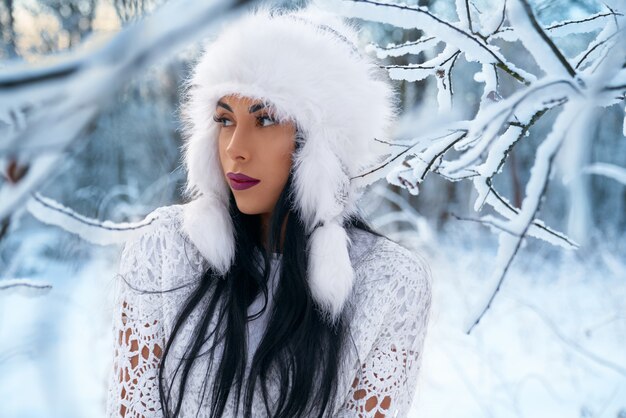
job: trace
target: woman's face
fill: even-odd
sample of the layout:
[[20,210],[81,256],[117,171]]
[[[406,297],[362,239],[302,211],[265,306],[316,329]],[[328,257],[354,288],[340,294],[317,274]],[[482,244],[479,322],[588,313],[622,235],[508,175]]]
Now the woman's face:
[[[263,105],[262,101],[244,97],[230,95],[221,97],[217,104],[214,119],[220,125],[218,138],[220,162],[225,180],[232,190],[238,209],[243,213],[251,215],[260,214],[264,220],[268,220],[287,181],[292,164],[292,157],[295,147],[295,124],[291,122],[278,123]],[[237,175],[244,175],[257,181],[241,181]]]

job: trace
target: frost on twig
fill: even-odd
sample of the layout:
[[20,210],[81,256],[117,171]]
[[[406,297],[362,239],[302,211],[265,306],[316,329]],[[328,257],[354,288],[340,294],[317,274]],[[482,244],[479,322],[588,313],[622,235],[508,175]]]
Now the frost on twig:
[[603,163],[595,163],[588,166],[584,167],[582,172],[588,174],[593,174],[602,175],[613,179],[621,183],[626,186],[626,168],[611,164]]
[[[578,244],[566,235],[547,226],[537,218],[554,172],[555,159],[562,147],[570,150],[580,148],[591,137],[571,130],[576,119],[596,109],[624,103],[626,92],[626,39],[624,10],[616,10],[605,5],[602,11],[586,17],[555,22],[545,25],[540,24],[528,0],[508,0],[477,15],[472,12],[472,0],[456,0],[457,21],[447,21],[426,8],[379,0],[345,0],[331,5],[344,16],[388,24],[405,29],[419,29],[423,34],[420,39],[399,45],[371,45],[368,49],[380,58],[395,57],[426,52],[431,58],[420,64],[384,66],[392,79],[414,81],[432,78],[436,80],[439,113],[449,113],[455,98],[451,82],[458,57],[479,64],[472,80],[484,85],[476,113],[471,118],[452,121],[443,129],[423,129],[410,141],[403,141],[403,148],[392,152],[388,160],[364,175],[374,175],[377,170],[385,172],[387,181],[417,195],[427,173],[435,173],[450,181],[470,180],[477,193],[473,209],[478,212],[489,206],[496,215],[484,215],[474,220],[483,223],[498,234],[499,244],[495,266],[484,296],[468,317],[464,329],[469,334],[486,313],[498,292],[513,260],[528,235],[567,249],[578,249]],[[528,133],[547,114],[557,115],[552,127],[534,151],[534,160],[521,204],[518,208],[494,187],[493,177],[500,173],[512,150],[525,139]],[[585,50],[572,58],[560,50],[555,39],[573,34],[593,34]],[[586,168],[584,172],[606,175],[620,181],[626,179],[625,168],[596,164]],[[523,65],[505,52],[516,50],[501,48],[502,42],[516,44],[531,59]],[[516,89],[512,92],[503,90],[503,77]],[[583,166],[574,166],[566,171],[582,173]],[[422,127],[428,122],[421,120],[413,125]],[[575,159],[568,164],[581,163]],[[623,130],[626,136],[626,117]]]
[[41,222],[59,227],[66,231],[80,236],[84,240],[99,245],[107,245],[126,242],[141,233],[151,226],[157,218],[156,214],[151,214],[144,219],[138,222],[127,222],[115,223],[107,220],[103,221],[83,216],[55,201],[39,194],[35,193],[32,198],[27,202],[27,210]]
[[52,288],[51,284],[39,280],[27,279],[22,278],[18,279],[0,279],[0,294],[5,296],[10,293],[15,293],[27,296],[39,296],[48,293]]

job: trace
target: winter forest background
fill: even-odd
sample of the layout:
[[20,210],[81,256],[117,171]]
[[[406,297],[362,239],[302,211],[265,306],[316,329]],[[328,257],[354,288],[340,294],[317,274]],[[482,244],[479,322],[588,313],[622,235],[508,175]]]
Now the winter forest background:
[[[390,158],[371,178],[377,181],[362,203],[374,227],[430,258],[434,279],[434,305],[413,412],[415,417],[536,417],[626,418],[626,123],[625,119],[626,69],[625,0],[422,0],[410,2],[329,0],[322,4],[363,24],[366,50],[382,60],[401,92],[405,111],[390,144]],[[199,42],[255,2],[214,1],[86,0],[0,0],[0,242],[0,417],[102,417],[112,350],[110,297],[122,243],[147,214],[159,206],[178,203],[184,175],[180,163],[181,140],[175,115],[181,84],[199,50]],[[285,7],[300,7],[304,2],[291,0]]]

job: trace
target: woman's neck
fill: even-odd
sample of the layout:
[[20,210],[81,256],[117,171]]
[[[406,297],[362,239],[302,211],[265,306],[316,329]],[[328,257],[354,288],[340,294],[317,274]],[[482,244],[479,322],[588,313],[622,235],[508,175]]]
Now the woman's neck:
[[[269,245],[269,228],[271,220],[271,213],[269,214],[260,214],[261,226],[261,238],[267,252],[270,252]],[[283,253],[282,252],[286,229],[286,225],[289,214],[288,213],[283,222],[281,229],[280,247],[281,249],[279,253]],[[273,253],[275,251],[270,251]]]

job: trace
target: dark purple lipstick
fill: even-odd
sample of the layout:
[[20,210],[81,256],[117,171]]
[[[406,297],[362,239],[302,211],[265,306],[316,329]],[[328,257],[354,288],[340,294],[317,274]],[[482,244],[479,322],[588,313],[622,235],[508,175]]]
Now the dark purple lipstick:
[[227,174],[231,187],[236,190],[244,190],[254,186],[260,182],[260,180],[247,176],[241,173],[235,173],[229,172]]

